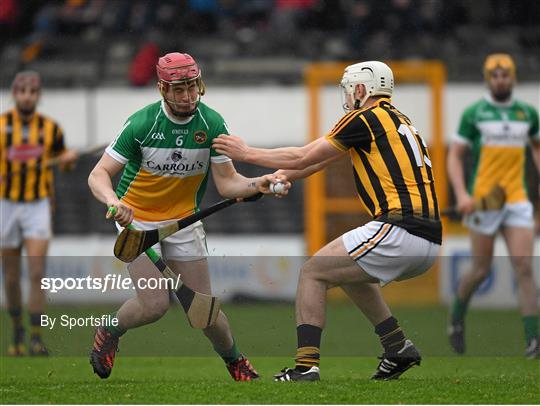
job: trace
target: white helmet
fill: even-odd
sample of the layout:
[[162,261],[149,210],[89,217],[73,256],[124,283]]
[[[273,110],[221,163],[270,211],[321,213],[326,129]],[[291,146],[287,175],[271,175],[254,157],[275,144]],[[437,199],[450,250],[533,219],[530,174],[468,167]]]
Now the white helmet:
[[[382,62],[376,61],[368,61],[346,66],[340,85],[342,87],[344,100],[343,108],[347,111],[360,108],[370,96],[384,96],[391,97],[394,86],[393,73],[389,66]],[[365,85],[366,92],[366,96],[361,100],[354,99],[355,87],[359,84]]]

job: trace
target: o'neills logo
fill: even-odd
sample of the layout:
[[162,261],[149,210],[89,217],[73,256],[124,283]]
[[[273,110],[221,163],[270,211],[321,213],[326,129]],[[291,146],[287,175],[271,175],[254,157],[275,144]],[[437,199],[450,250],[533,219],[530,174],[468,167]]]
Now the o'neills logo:
[[207,141],[207,134],[203,131],[196,131],[194,134],[194,139],[196,143],[201,144]]
[[194,163],[172,163],[160,164],[150,160],[146,162],[147,167],[153,170],[167,172],[175,174],[182,174],[193,171],[204,169],[205,165],[204,162],[198,161]]

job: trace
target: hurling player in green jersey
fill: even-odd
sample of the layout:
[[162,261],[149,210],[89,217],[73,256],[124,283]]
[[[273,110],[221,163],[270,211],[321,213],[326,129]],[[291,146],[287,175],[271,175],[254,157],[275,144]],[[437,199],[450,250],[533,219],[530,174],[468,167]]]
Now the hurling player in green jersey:
[[[89,176],[89,185],[95,197],[107,206],[116,208],[115,219],[119,228],[132,224],[139,229],[154,229],[198,211],[210,171],[220,194],[225,198],[247,197],[259,192],[270,194],[269,185],[280,181],[285,184],[284,196],[290,186],[284,176],[270,175],[254,178],[246,178],[236,172],[231,160],[212,149],[212,140],[223,132],[228,133],[226,124],[220,114],[200,101],[205,89],[199,66],[189,54],[171,53],[160,58],[157,65],[158,87],[162,100],[149,105],[130,116],[117,136]],[[119,326],[98,327],[90,360],[94,370],[101,378],[106,378],[111,374],[119,339],[127,330],[154,322],[161,318],[170,306],[168,289],[139,289],[138,282],[141,278],[160,277],[160,273],[145,254],[127,266],[137,291],[136,296],[125,302],[115,314]],[[180,274],[186,285],[199,293],[211,294],[207,257],[206,238],[202,223],[198,222],[165,239],[154,247],[175,273]],[[238,348],[225,315],[221,311],[215,324],[203,330],[217,352],[223,359],[233,379],[241,382],[258,378],[258,374]],[[115,192],[112,186],[111,177],[123,170],[122,177]]]
[[[515,64],[508,54],[494,54],[487,57],[484,67],[484,73],[490,94],[464,110],[458,131],[449,152],[448,163],[449,177],[457,199],[457,208],[465,216],[464,223],[469,228],[473,258],[471,270],[461,277],[452,309],[449,328],[449,337],[452,348],[459,354],[465,353],[464,320],[468,304],[473,294],[490,273],[496,234],[500,231],[504,237],[512,263],[516,279],[518,297],[526,338],[526,357],[531,358],[540,357],[538,294],[533,275],[532,267],[534,234],[533,207],[529,199],[525,179],[525,149],[530,144],[537,170],[540,170],[540,142],[537,109],[512,97],[512,92],[515,81]],[[506,197],[504,206],[501,210],[473,211],[474,200],[483,197],[495,186],[503,188]],[[464,185],[463,158],[467,148],[471,148],[473,156],[473,173],[468,186]]]

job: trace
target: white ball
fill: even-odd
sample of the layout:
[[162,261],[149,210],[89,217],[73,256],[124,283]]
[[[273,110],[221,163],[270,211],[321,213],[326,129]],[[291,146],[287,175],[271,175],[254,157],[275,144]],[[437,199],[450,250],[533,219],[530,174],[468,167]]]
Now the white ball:
[[272,193],[277,194],[282,194],[285,189],[285,185],[282,183],[278,183],[274,184],[270,184],[270,186],[269,188]]

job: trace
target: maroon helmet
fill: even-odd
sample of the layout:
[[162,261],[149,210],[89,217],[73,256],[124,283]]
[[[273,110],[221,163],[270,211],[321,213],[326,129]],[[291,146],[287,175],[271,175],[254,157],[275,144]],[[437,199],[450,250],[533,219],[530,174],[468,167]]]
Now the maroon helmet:
[[[180,117],[187,117],[193,115],[196,110],[201,97],[205,92],[205,87],[201,77],[201,70],[193,57],[185,53],[174,52],[167,54],[159,59],[156,69],[158,78],[158,85],[164,100],[174,114]],[[178,100],[176,97],[172,99],[167,97],[166,94],[170,86],[181,85],[189,85],[194,82],[197,86],[197,99],[187,101]],[[195,107],[186,112],[186,105],[191,106]],[[182,111],[178,111],[179,107]]]

